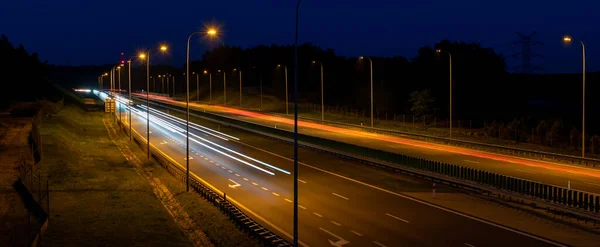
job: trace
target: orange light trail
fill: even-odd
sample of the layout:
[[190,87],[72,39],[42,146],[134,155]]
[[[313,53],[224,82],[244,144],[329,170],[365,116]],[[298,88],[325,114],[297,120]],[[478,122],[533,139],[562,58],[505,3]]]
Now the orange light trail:
[[[600,178],[600,171],[595,171],[583,169],[576,167],[568,166],[546,162],[519,158],[466,149],[425,142],[392,136],[382,135],[372,133],[349,129],[331,126],[312,122],[298,120],[299,127],[308,128],[335,133],[347,136],[352,136],[399,144],[407,145],[415,147],[435,150],[444,152],[448,152],[493,160],[547,169],[555,171],[566,172],[574,174]],[[251,118],[253,118],[290,125],[293,125],[293,119],[233,108],[214,105],[209,107],[214,110]],[[150,95],[151,98],[176,104],[185,105],[185,103],[167,98],[163,96]],[[207,107],[200,104],[194,103],[190,103],[190,106],[201,107]],[[140,96],[147,96],[144,94],[137,94]]]

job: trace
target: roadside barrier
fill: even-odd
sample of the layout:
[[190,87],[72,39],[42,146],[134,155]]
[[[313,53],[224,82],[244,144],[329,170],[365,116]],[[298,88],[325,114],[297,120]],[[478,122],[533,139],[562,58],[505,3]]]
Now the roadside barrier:
[[[493,189],[513,195],[535,200],[539,204],[544,204],[548,207],[560,206],[559,209],[568,213],[595,220],[600,220],[600,195],[593,193],[571,189],[566,187],[545,184],[535,181],[518,178],[457,165],[394,153],[302,134],[299,135],[300,146],[326,152],[333,155],[357,160],[385,167],[404,171],[408,170],[416,172],[423,176],[429,176],[435,179],[452,179],[451,183],[458,184],[462,187],[468,187],[484,191]],[[190,110],[192,116],[218,123],[225,126],[229,126],[291,143],[292,133],[282,129],[248,122],[223,116],[195,110]],[[154,105],[183,113],[180,107],[166,106],[158,103],[150,102]]]

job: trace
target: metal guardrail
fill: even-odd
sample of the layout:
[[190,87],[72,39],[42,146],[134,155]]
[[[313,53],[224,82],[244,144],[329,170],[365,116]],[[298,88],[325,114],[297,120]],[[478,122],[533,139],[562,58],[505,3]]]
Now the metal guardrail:
[[[193,174],[190,175],[190,186],[199,194],[218,208],[224,213],[244,232],[249,234],[260,242],[265,246],[282,247],[292,246],[290,242],[274,233],[268,229],[262,226],[247,215],[235,205],[226,199],[226,195],[221,195],[209,187],[212,187]],[[152,157],[168,171],[172,175],[177,179],[185,183],[186,173],[182,165],[178,163],[151,144],[150,150]],[[133,129],[133,138],[140,148],[145,151],[147,147],[146,143],[146,139]],[[126,133],[131,134],[128,127],[123,129]],[[122,123],[122,126],[126,126],[128,123]]]
[[[330,121],[323,121],[316,119],[304,117],[298,117],[301,119],[308,121],[346,128],[356,128],[368,132],[380,134],[398,136],[406,138],[421,140],[477,150],[488,151],[527,158],[533,158],[548,161],[557,161],[570,164],[595,167],[600,165],[600,159],[590,158],[584,158],[576,156],[556,153],[510,147],[501,145],[483,143],[471,141],[447,138],[401,131],[364,126]],[[274,113],[272,112],[268,113],[261,111],[259,113],[263,113],[285,117],[289,117],[284,114]],[[238,108],[246,110],[255,111],[254,109],[236,107],[234,106],[228,106],[226,107]]]
[[[540,182],[513,177],[481,170],[389,152],[311,136],[299,134],[300,144],[301,146],[338,156],[405,173],[409,173],[436,181],[440,181],[458,187],[462,187],[509,196],[523,201],[527,200],[537,205],[541,205],[547,208],[554,208],[568,214],[595,221],[600,219],[600,195],[583,191],[566,188],[561,186],[549,185]],[[287,142],[292,142],[291,133],[287,131],[224,116],[193,110],[192,116],[208,120],[213,122]],[[158,106],[183,113],[185,111],[151,102]]]

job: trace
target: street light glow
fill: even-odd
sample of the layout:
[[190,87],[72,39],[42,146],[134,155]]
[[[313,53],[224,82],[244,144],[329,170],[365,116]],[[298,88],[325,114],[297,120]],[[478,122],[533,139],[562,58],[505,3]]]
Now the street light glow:
[[140,53],[139,56],[140,59],[145,59],[146,58],[146,54],[144,53]]
[[437,52],[435,53],[441,53],[441,50],[439,49],[434,50]]
[[563,42],[568,44],[571,43],[572,39],[570,36],[567,35],[563,37]]
[[277,67],[281,67],[281,65],[279,64],[277,64]]
[[206,70],[204,70],[203,73],[206,74],[209,72]]
[[214,28],[209,28],[206,33],[210,36],[216,36],[217,34],[217,30]]
[[162,52],[167,51],[167,46],[165,45],[161,45],[160,47],[160,51],[164,51]]
[[360,56],[359,59],[361,59],[361,60],[365,58],[362,56]]

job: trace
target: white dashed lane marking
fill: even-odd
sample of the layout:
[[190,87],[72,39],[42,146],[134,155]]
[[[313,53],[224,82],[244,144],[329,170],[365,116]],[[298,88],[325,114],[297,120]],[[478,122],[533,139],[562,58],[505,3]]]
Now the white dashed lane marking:
[[386,215],[397,220],[403,221],[403,222],[408,223],[410,222],[406,220],[396,216],[392,215],[388,213],[386,213]]
[[331,193],[334,195],[343,199],[348,200],[350,199],[348,198],[343,196],[335,193]]

